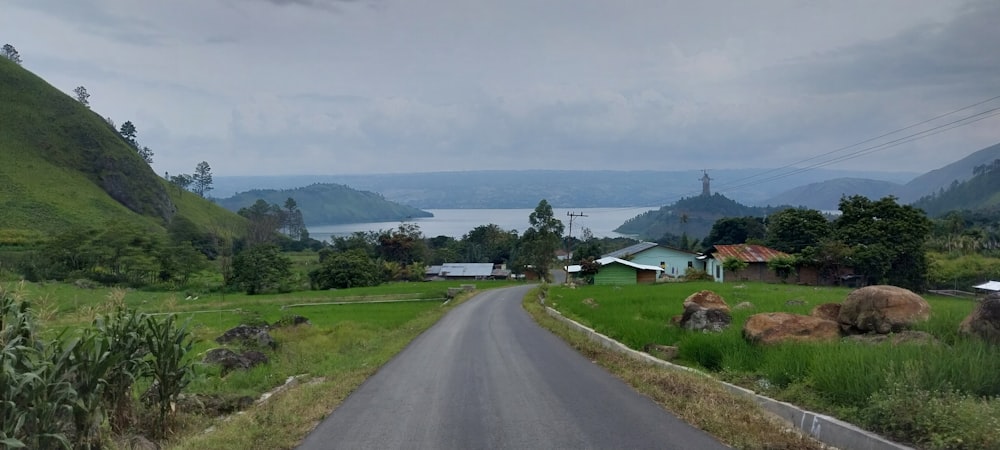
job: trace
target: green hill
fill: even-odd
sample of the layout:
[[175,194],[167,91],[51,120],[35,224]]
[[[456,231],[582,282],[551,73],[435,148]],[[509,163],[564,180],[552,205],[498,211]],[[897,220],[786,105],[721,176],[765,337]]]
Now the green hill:
[[232,226],[243,220],[194,194],[178,192],[154,172],[102,117],[33,74],[7,59],[0,58],[0,212],[0,243],[13,244],[28,242],[75,227],[99,228],[111,221],[122,221],[161,230],[177,215],[186,217],[205,229],[223,223]]
[[717,193],[710,196],[697,196],[684,198],[671,205],[662,207],[658,210],[648,211],[629,220],[613,231],[624,234],[634,235],[647,240],[658,240],[667,235],[681,236],[685,234],[692,238],[702,239],[709,234],[714,223],[723,217],[739,217],[752,216],[759,217],[787,207],[752,207],[741,204]]
[[922,198],[912,205],[916,207],[922,209],[930,216],[940,216],[952,211],[968,211],[995,210],[1000,209],[1000,157],[987,164],[982,164],[973,168],[973,177],[963,181],[954,180],[948,189],[941,189],[936,193]]
[[253,205],[260,198],[270,204],[283,205],[288,198],[294,199],[307,225],[322,225],[369,222],[394,221],[422,217],[433,217],[431,213],[415,208],[386,200],[381,194],[356,190],[344,185],[317,183],[309,186],[292,189],[277,190],[271,189],[241,192],[229,198],[217,200],[220,205],[232,211]]

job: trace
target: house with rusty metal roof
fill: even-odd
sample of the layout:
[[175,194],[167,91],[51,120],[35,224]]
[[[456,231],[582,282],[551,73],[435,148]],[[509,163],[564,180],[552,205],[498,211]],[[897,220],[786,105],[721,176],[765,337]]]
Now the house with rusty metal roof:
[[[717,282],[732,281],[752,281],[781,282],[780,278],[771,270],[767,266],[768,261],[780,257],[786,257],[791,256],[786,253],[757,244],[734,244],[732,245],[715,245],[707,252],[698,258],[704,263],[704,268]],[[727,273],[722,266],[723,262],[730,258],[735,258],[747,263],[747,267],[736,273]]]

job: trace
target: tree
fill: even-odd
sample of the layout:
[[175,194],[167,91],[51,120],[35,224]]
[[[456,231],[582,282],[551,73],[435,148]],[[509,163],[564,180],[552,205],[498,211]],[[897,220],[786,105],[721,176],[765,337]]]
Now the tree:
[[799,254],[807,247],[815,247],[821,239],[829,235],[831,231],[831,225],[824,215],[818,210],[789,208],[778,212],[770,216],[767,221],[767,237],[766,242],[769,247],[788,253]]
[[182,190],[187,189],[194,181],[192,176],[187,174],[180,174],[169,177],[169,182],[177,187],[179,192]]
[[378,252],[380,257],[386,261],[396,262],[405,267],[417,262],[425,261],[427,254],[427,247],[419,226],[413,223],[401,223],[397,229],[380,232],[378,239]]
[[268,204],[264,199],[258,199],[254,204],[249,207],[242,208],[236,213],[248,220],[248,228],[246,236],[247,241],[251,246],[260,244],[273,243],[276,235],[282,226],[283,221],[281,209],[275,204]]
[[498,225],[492,223],[487,225],[480,225],[462,236],[462,243],[464,260],[468,262],[483,262],[501,263],[509,261],[513,250],[517,243],[518,237],[516,231],[505,230]]
[[153,152],[148,146],[144,146],[136,150],[138,153],[147,164],[153,164]]
[[766,234],[766,229],[761,218],[747,216],[745,217],[728,217],[720,219],[714,223],[710,232],[703,242],[705,248],[710,248],[714,245],[723,245],[742,244],[752,240],[761,240],[765,238]]
[[309,234],[304,223],[302,212],[297,206],[297,202],[293,198],[289,197],[285,202],[284,207],[284,221],[283,226],[285,230],[285,234],[293,239],[302,240],[308,239]]
[[138,149],[138,143],[136,138],[137,134],[137,130],[134,124],[130,121],[126,121],[120,126],[119,133],[124,140],[130,145],[134,148]]
[[345,252],[330,254],[322,263],[322,267],[314,270],[309,273],[310,284],[312,288],[321,290],[371,286],[376,286],[383,281],[379,276],[380,271],[377,263],[373,260],[361,249],[355,249]]
[[80,103],[89,108],[90,107],[89,103],[89,99],[90,95],[84,86],[79,86],[73,90],[76,95],[76,98]]
[[897,204],[895,197],[890,196],[874,202],[863,195],[841,198],[840,205],[841,215],[834,223],[834,236],[852,248],[852,264],[856,272],[865,276],[867,283],[886,283],[918,291],[924,290],[927,282],[927,260],[924,247],[931,229],[931,222],[922,211],[911,206]]
[[14,63],[21,64],[22,60],[17,50],[10,44],[5,44],[2,48],[2,55],[6,58],[14,62]]
[[287,290],[287,285],[290,281],[292,276],[290,259],[282,255],[278,247],[272,244],[265,244],[252,247],[238,254],[233,261],[233,282],[249,295],[253,295],[268,292],[283,292]]
[[600,259],[604,252],[603,246],[600,240],[596,239],[589,239],[578,245],[573,252],[573,259],[579,262],[590,259],[591,260],[595,260]]
[[551,277],[549,271],[556,258],[555,252],[559,248],[564,227],[561,221],[555,218],[552,208],[544,198],[529,216],[530,227],[525,231],[520,240],[518,248],[518,262],[515,264],[524,270],[533,272],[542,280],[548,282]]
[[192,177],[193,179],[193,189],[195,193],[202,197],[204,197],[207,192],[213,189],[212,185],[213,182],[210,165],[205,161],[201,161],[196,167],[195,172]]

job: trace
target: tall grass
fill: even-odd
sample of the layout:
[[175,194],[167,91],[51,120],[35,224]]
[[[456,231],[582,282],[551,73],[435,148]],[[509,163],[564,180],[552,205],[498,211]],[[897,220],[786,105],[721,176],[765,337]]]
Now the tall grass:
[[[641,349],[649,343],[679,346],[679,363],[716,372],[719,376],[776,397],[807,402],[805,406],[843,415],[849,420],[864,421],[873,398],[890,394],[898,380],[905,379],[909,388],[934,394],[950,393],[952,400],[1000,397],[1000,350],[979,340],[961,337],[957,332],[959,323],[973,308],[973,301],[933,296],[926,297],[932,307],[931,320],[916,327],[937,337],[939,344],[868,344],[851,342],[789,343],[771,346],[752,345],[742,338],[741,329],[747,318],[755,313],[781,311],[807,315],[818,304],[842,301],[848,295],[848,289],[748,283],[738,285],[694,282],[621,287],[590,286],[573,289],[554,287],[550,293],[555,309],[635,349]],[[723,296],[731,307],[741,302],[752,302],[753,308],[734,309],[732,326],[720,334],[707,334],[687,331],[671,324],[670,318],[683,312],[682,302],[688,295],[703,289],[713,290]],[[880,424],[865,423],[878,430]]]

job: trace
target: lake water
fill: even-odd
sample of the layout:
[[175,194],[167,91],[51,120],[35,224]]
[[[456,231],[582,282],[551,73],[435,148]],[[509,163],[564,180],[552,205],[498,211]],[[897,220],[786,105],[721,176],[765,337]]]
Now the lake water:
[[[529,227],[528,217],[534,209],[428,209],[435,217],[414,219],[407,221],[417,224],[425,237],[448,236],[458,239],[478,226],[482,225],[495,224],[506,230],[516,230],[519,234]],[[630,218],[656,208],[640,207],[624,207],[620,208],[553,208],[554,216],[562,221],[565,227],[565,232],[569,232],[569,217],[567,213],[582,214],[586,217],[573,217],[573,236],[580,237],[584,227],[589,228],[595,237],[617,237],[621,235],[612,231]],[[387,222],[363,223],[317,226],[308,227],[311,238],[327,241],[333,236],[347,236],[354,232],[376,231],[398,228],[400,221]]]

